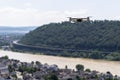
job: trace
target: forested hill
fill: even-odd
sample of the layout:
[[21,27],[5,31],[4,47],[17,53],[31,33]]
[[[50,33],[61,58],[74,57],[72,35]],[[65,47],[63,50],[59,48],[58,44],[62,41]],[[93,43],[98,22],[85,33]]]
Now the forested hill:
[[104,20],[106,21],[93,21],[89,22],[73,23],[66,22],[58,23],[53,23],[46,25],[41,26],[25,35],[20,41],[20,43],[35,46],[41,46],[54,47],[66,49],[65,48],[80,50],[95,50],[112,51],[116,51],[120,50],[120,21],[110,21]]

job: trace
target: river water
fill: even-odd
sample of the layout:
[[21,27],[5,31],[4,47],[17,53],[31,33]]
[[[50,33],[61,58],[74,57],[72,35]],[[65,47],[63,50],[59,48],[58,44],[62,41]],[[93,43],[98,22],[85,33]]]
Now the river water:
[[114,61],[98,60],[91,59],[77,58],[72,58],[60,57],[54,56],[42,55],[38,55],[26,53],[21,53],[17,52],[7,51],[0,50],[0,56],[5,56],[5,55],[9,56],[10,59],[17,59],[23,62],[39,61],[44,64],[44,63],[48,63],[49,65],[53,64],[57,64],[59,68],[65,68],[65,64],[66,66],[67,64],[68,68],[75,69],[75,65],[77,64],[81,64],[85,66],[85,68],[90,68],[92,70],[96,70],[100,72],[104,72],[104,73],[108,71],[109,71],[114,74],[116,74],[120,76],[120,61]]

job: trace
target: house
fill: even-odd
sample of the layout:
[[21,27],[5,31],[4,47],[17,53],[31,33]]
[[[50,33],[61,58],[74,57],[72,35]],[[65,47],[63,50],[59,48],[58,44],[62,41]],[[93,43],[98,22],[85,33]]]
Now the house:
[[3,65],[5,64],[0,64],[0,75],[5,78],[6,78],[10,75],[9,74],[8,66]]

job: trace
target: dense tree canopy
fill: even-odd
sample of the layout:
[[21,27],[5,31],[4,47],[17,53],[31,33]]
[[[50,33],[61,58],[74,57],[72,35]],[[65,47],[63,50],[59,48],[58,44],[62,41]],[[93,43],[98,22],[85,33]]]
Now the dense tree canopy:
[[103,21],[93,21],[89,22],[73,23],[66,22],[58,23],[53,23],[46,25],[41,26],[25,35],[20,41],[20,43],[27,44],[27,45],[42,46],[52,47],[65,48],[75,49],[77,50],[82,49],[86,50],[91,49],[106,51],[113,51],[120,50],[120,21],[109,21],[105,20]]

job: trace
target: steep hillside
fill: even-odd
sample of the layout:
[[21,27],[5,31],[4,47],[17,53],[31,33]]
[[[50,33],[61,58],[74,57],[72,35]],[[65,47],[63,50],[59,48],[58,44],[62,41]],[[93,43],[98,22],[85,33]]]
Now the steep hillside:
[[46,25],[41,26],[25,35],[20,41],[20,43],[29,45],[38,46],[43,46],[52,47],[72,49],[81,50],[94,50],[111,51],[116,51],[120,50],[120,21],[110,21],[104,20],[106,21],[94,21],[90,22],[72,23],[67,22],[59,23],[53,23]]
[[[19,42],[19,43],[32,46],[42,47],[43,53],[45,54],[58,55],[62,56],[79,57],[89,58],[100,59],[116,60],[120,60],[120,21],[110,21],[104,20],[106,21],[93,21],[89,22],[73,23],[66,22],[60,23],[53,23],[46,25],[41,26],[34,30],[26,34]],[[59,50],[56,52],[50,51],[49,49],[55,50]],[[34,49],[31,50],[35,51]],[[61,50],[63,51],[58,51]]]

